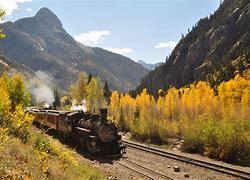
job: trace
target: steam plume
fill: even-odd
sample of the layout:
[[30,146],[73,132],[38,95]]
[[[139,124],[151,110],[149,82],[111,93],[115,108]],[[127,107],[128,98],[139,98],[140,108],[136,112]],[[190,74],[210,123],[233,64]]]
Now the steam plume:
[[35,73],[35,76],[31,82],[29,88],[32,95],[34,96],[36,103],[47,103],[51,105],[54,101],[54,93],[52,89],[50,87],[54,80],[52,76],[48,73],[40,70]]

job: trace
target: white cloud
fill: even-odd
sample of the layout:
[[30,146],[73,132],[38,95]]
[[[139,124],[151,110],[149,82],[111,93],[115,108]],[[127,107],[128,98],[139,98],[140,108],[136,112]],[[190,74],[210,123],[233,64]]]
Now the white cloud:
[[23,3],[28,2],[32,2],[32,0],[14,0],[18,3]]
[[13,11],[18,9],[18,4],[21,3],[31,2],[33,0],[0,0],[0,4],[1,8],[5,10],[6,11],[6,15],[8,16],[12,14]]
[[120,48],[106,47],[107,48],[103,48],[105,49],[112,52],[123,55],[126,54],[131,53],[133,50],[130,48]]
[[165,48],[174,49],[174,47],[175,47],[177,43],[173,41],[168,41],[170,42],[159,42],[156,46],[155,44],[154,48]]
[[93,31],[86,33],[84,33],[74,36],[74,39],[79,42],[84,44],[91,45],[96,44],[105,39],[106,36],[110,35],[110,31],[106,30],[101,30],[103,31]]
[[31,12],[32,10],[32,8],[27,8],[26,11]]

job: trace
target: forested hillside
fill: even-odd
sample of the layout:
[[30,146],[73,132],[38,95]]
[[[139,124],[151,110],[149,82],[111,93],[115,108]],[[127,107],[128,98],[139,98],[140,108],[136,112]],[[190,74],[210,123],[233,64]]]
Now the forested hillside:
[[34,77],[34,71],[30,68],[23,64],[17,62],[13,60],[8,59],[5,57],[0,55],[0,74],[4,73],[5,72],[10,73],[14,74],[12,73],[18,72],[23,74],[26,79],[32,79],[30,78]]
[[145,88],[147,88],[149,93],[157,94],[158,89],[167,89],[171,86],[180,87],[199,80],[207,80],[212,86],[220,84],[223,81],[231,79],[234,75],[238,73],[242,74],[245,70],[250,68],[250,2],[247,0],[224,0],[218,10],[213,14],[198,21],[196,25],[181,39],[169,57],[163,65],[150,72],[142,81],[137,90],[137,92],[141,92]]

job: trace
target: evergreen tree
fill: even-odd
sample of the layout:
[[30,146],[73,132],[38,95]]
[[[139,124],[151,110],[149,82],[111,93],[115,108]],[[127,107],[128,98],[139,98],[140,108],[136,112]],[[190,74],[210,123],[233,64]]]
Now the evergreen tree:
[[87,84],[89,84],[92,78],[92,74],[90,73],[89,72]]
[[110,103],[111,92],[109,88],[108,83],[109,82],[105,81],[104,90],[104,95],[105,99],[108,104]]
[[53,103],[53,106],[55,109],[60,108],[61,104],[59,93],[57,89],[54,89],[54,97],[55,99]]

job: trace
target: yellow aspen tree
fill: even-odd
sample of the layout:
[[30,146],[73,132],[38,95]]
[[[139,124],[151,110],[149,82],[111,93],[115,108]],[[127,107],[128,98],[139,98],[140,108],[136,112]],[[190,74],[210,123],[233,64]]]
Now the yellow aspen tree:
[[1,94],[0,99],[0,125],[6,123],[6,121],[9,115],[9,113],[11,106],[11,101],[10,101],[7,88],[6,79],[6,77],[8,76],[4,75],[0,77],[0,90]]
[[223,114],[226,116],[231,116],[229,117],[237,116],[241,109],[241,102],[242,96],[246,90],[246,89],[250,88],[250,81],[245,79],[238,75],[236,75],[235,78],[230,80],[231,81],[224,82],[219,85],[218,90],[219,99],[222,101],[223,105]]
[[163,120],[164,119],[164,115],[165,103],[164,97],[162,97],[160,96],[157,101],[157,114],[158,112],[157,117],[158,119]]
[[196,111],[196,115],[200,115],[204,113],[211,114],[212,109],[214,105],[214,92],[212,88],[208,85],[208,83],[200,81],[195,87],[194,91],[196,92],[194,98],[197,99],[195,107]]
[[150,104],[148,114],[148,124],[149,132],[149,136],[152,142],[153,141],[158,141],[159,139],[159,128],[160,124],[158,123],[159,121],[160,120],[156,118],[157,114],[158,114],[157,109],[157,105],[154,97],[152,96],[150,96]]
[[241,101],[242,111],[243,118],[247,119],[247,117],[250,122],[250,87],[248,88],[246,88],[243,93]]
[[119,127],[123,129],[123,130],[127,130],[126,123],[126,118],[127,118],[125,114],[127,112],[124,112],[124,97],[121,93],[120,99],[120,103],[119,116],[120,114],[118,121],[119,119],[118,123]]
[[117,91],[113,91],[115,92],[112,92],[110,99],[109,111],[109,115],[113,121],[117,124],[118,124],[119,120],[120,103],[120,100],[119,95]]
[[90,82],[87,87],[87,110],[94,113],[99,113],[99,109],[103,107],[104,99],[103,90],[101,85],[99,79],[92,77]]
[[129,130],[133,127],[134,119],[133,121],[135,109],[135,102],[133,98],[127,94],[121,98],[120,103],[120,104],[122,111],[124,119],[124,124],[126,129]]
[[71,84],[70,91],[71,97],[77,101],[77,103],[81,103],[83,100],[87,98],[87,77],[85,73],[84,72],[80,72],[78,78],[78,79],[72,86]]
[[178,92],[176,88],[171,88],[171,90],[170,88],[165,96],[165,112],[167,120],[168,120],[172,121],[171,120],[179,118],[178,117],[178,115],[179,98]]
[[22,74],[14,74],[10,81],[9,81],[8,85],[8,89],[9,97],[11,101],[11,106],[12,110],[15,110],[15,108],[17,105],[28,106],[29,104],[30,99],[30,95],[27,90],[25,86],[24,81],[21,75]]
[[181,88],[179,91],[181,92],[180,105],[180,113],[181,117],[186,118],[188,117],[188,111],[190,104],[189,100],[190,101],[189,95],[190,89],[191,88]]
[[136,104],[139,109],[140,113],[139,121],[138,125],[139,124],[138,130],[139,134],[145,137],[147,137],[149,133],[148,122],[149,116],[148,118],[148,113],[150,106],[150,97],[147,93],[147,91],[148,90],[144,89],[141,94],[136,97]]

